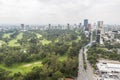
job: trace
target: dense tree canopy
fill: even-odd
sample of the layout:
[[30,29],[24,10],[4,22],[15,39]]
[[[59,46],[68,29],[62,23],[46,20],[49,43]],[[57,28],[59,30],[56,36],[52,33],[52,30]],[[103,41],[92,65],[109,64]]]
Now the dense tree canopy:
[[[12,65],[22,63],[35,61],[37,60],[41,60],[43,65],[42,67],[37,67],[39,66],[33,67],[33,69],[31,71],[23,75],[23,74],[19,72],[14,74],[13,76],[9,76],[4,74],[0,75],[0,80],[22,80],[57,80],[58,78],[71,77],[75,77],[77,76],[78,66],[78,59],[79,49],[83,46],[87,44],[88,40],[87,38],[86,40],[84,33],[81,31],[83,30],[62,30],[56,29],[58,30],[50,30],[40,31],[38,30],[34,31],[34,30],[24,32],[14,31],[7,32],[7,33],[11,33],[9,37],[4,38],[2,37],[5,33],[0,34],[0,37],[2,41],[5,41],[5,44],[2,44],[0,48],[0,64],[2,64],[9,67],[14,66]],[[15,45],[11,46],[9,44],[11,40],[15,41],[14,45],[15,44],[19,44],[20,45],[14,46]],[[12,72],[8,72],[5,70],[0,69],[1,72],[0,73],[5,73],[9,74]],[[60,57],[64,57],[62,56],[66,56],[66,59],[64,60],[59,60]],[[20,38],[17,36],[21,33],[23,33],[22,37]]]

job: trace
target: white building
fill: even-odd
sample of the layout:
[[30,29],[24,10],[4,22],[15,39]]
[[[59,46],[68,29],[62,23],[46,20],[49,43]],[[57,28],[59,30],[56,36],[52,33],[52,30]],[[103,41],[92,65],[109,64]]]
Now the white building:
[[120,63],[108,63],[104,62],[100,62],[98,63],[97,64],[98,72],[101,77],[102,80],[120,80]]

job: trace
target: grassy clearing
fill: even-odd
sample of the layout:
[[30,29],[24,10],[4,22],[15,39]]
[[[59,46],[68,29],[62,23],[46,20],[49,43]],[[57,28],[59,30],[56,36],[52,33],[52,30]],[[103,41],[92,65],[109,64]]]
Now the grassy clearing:
[[74,42],[79,42],[77,41],[81,40],[81,36],[77,36],[77,39],[75,40],[72,41]]
[[43,45],[51,43],[52,42],[45,39],[44,39],[40,41]]
[[[51,43],[51,41],[44,39],[39,41],[44,45],[48,45],[47,44]],[[41,34],[37,33],[35,33],[37,37],[37,38],[41,38],[43,36]]]
[[55,42],[59,42],[58,38],[57,40],[56,38]]
[[23,35],[23,33],[19,33],[16,38],[18,41],[18,39],[22,39]]
[[109,50],[107,48],[103,48],[99,47],[100,48],[96,48],[104,51],[105,51]]
[[5,42],[1,40],[0,41],[0,46],[4,44],[5,44]]
[[22,39],[23,35],[23,33],[19,33],[16,38],[10,41],[9,42],[9,46],[20,46],[19,42],[18,44],[17,41],[18,39]]
[[66,55],[62,56],[57,59],[62,62],[63,61],[67,60],[68,56]]
[[81,41],[81,36],[77,36],[78,38],[77,37],[76,41],[77,43],[80,39]]
[[7,33],[3,35],[2,38],[10,38],[10,35],[13,33]]
[[73,42],[79,42],[77,41],[81,40],[81,36],[77,36],[77,39],[72,41],[67,42],[70,46],[72,43]]
[[37,38],[41,38],[43,36],[41,34],[35,33],[37,37]]
[[20,46],[20,44],[16,42],[18,41],[16,39],[12,39],[14,40],[9,41],[9,46]]
[[6,67],[5,65],[1,64],[0,63],[0,68],[4,69],[11,72],[10,76],[11,75],[15,75],[13,74],[16,73],[21,72],[23,75],[30,71],[31,71],[32,68],[36,66],[41,66],[39,67],[43,66],[41,62],[42,61],[35,61],[37,62],[26,63],[16,64],[10,67]]

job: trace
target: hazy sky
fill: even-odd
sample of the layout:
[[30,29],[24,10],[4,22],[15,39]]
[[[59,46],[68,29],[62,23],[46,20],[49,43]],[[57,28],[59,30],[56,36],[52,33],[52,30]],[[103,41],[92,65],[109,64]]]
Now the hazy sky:
[[55,24],[59,24],[57,23],[64,24],[69,23],[73,24],[76,23],[83,22],[83,19],[88,18],[90,23],[91,22],[94,23],[95,21],[102,20],[107,24],[107,23],[112,24],[120,24],[120,0],[0,0],[0,24],[3,23],[17,23],[34,24],[49,24],[47,23]]

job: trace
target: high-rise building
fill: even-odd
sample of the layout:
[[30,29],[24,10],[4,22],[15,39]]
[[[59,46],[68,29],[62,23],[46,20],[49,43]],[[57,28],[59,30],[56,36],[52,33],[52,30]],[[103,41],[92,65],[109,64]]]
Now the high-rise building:
[[29,30],[29,25],[26,25],[26,30]]
[[88,30],[88,19],[84,19],[84,24],[85,30]]
[[103,21],[98,21],[97,25],[99,32],[100,30],[100,34],[102,34],[103,36],[104,32],[103,28],[104,30],[103,25]]
[[88,24],[88,31],[91,31],[91,24]]
[[102,28],[103,28],[103,21],[98,21],[97,25],[99,29]]
[[79,29],[82,25],[82,23],[79,23],[78,27]]
[[97,42],[101,44],[103,44],[103,41],[102,36],[104,35],[104,31],[103,28],[104,30],[103,25],[103,21],[98,21],[97,24]]
[[21,24],[21,30],[24,31],[25,29],[25,25],[23,24]]
[[21,24],[21,29],[24,30],[24,24]]
[[70,24],[68,22],[67,27],[67,29],[70,29]]
[[51,24],[48,24],[48,28],[51,29]]
[[56,29],[62,29],[61,25],[59,24],[58,23],[58,28]]

